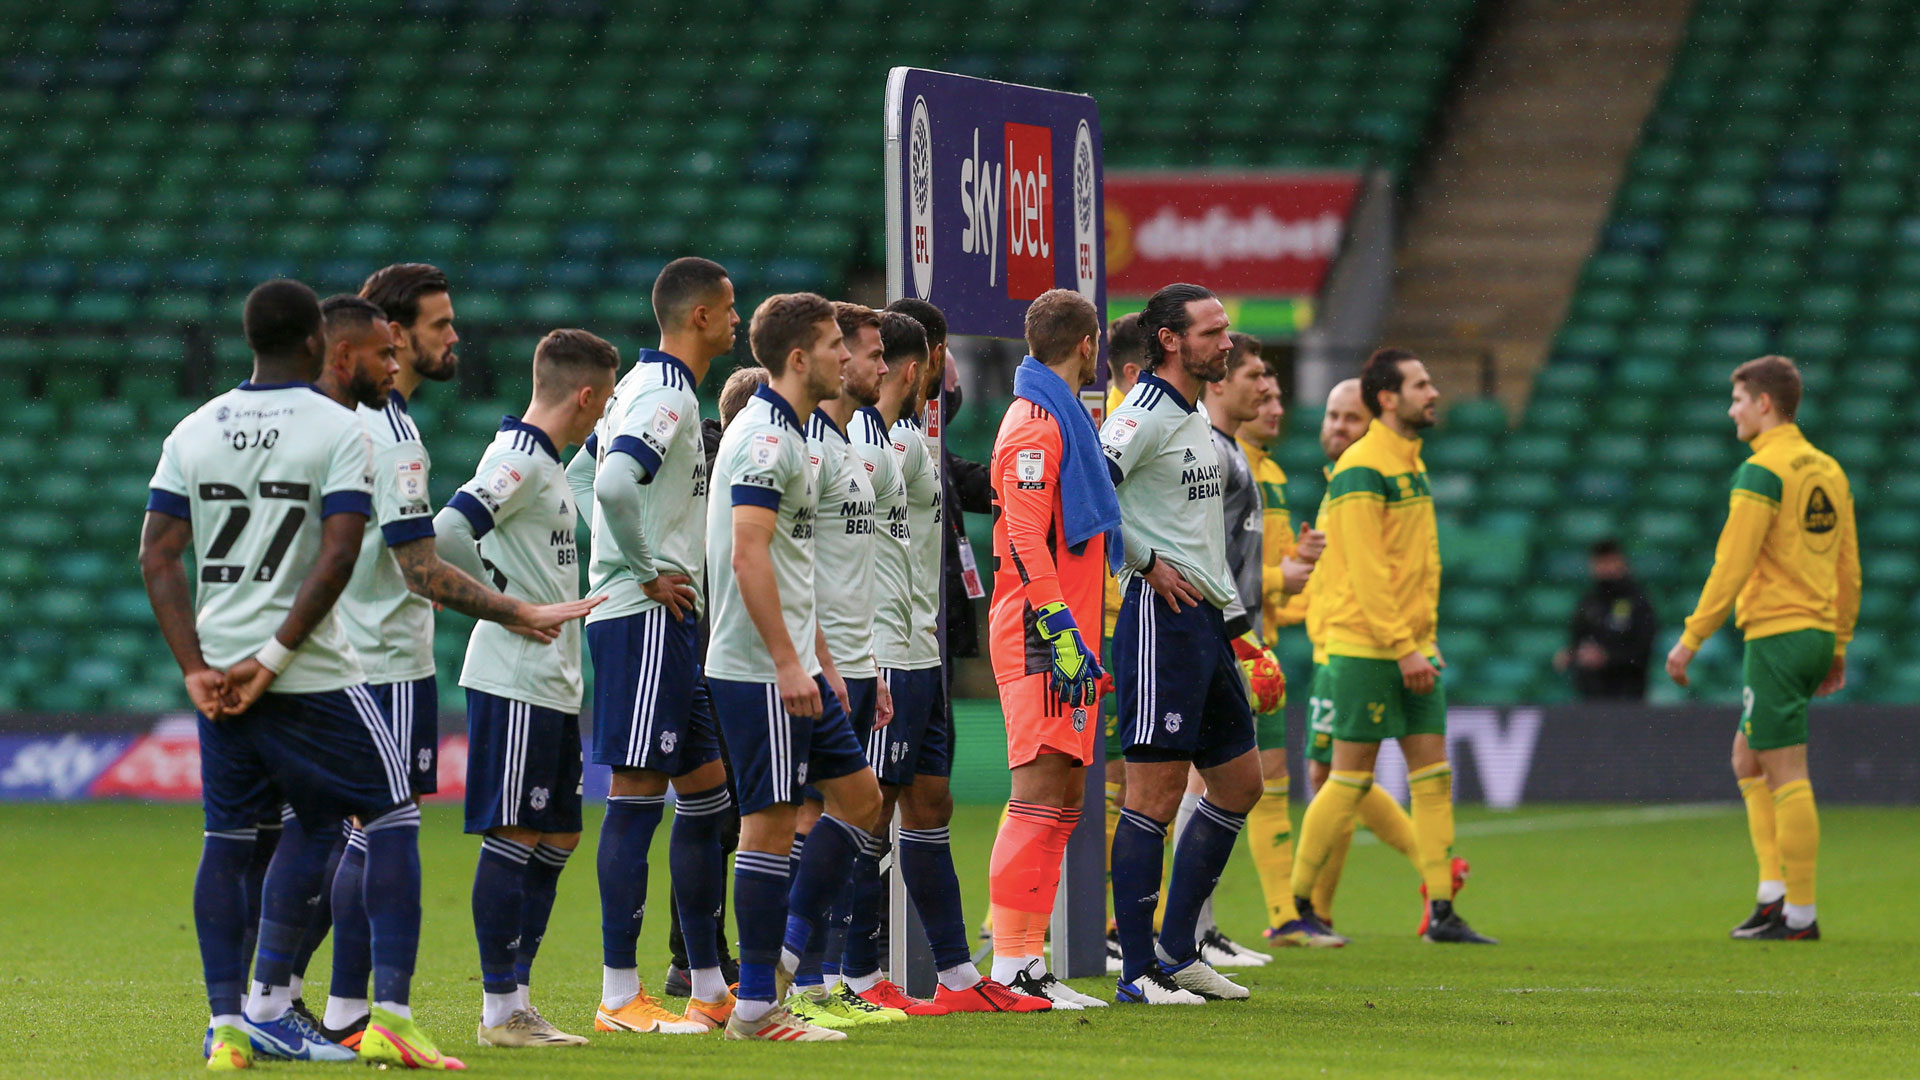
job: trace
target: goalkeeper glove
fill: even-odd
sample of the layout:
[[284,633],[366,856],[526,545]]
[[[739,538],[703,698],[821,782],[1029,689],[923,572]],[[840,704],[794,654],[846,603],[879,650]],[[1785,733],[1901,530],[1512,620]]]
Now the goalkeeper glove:
[[1105,674],[1095,655],[1087,649],[1069,609],[1063,602],[1053,602],[1036,610],[1035,628],[1051,649],[1052,659],[1049,680],[1050,691],[1066,706],[1093,705],[1097,690]]
[[1272,652],[1251,631],[1233,640],[1233,648],[1248,686],[1250,704],[1255,714],[1268,714],[1281,707],[1285,701],[1285,677]]

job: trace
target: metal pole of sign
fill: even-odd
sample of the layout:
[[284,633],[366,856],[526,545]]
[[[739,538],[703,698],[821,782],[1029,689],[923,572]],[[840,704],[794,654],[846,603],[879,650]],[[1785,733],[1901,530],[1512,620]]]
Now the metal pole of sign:
[[[926,931],[908,893],[899,867],[901,815],[897,807],[889,827],[893,858],[887,873],[889,924],[888,954],[890,978],[914,996],[932,997],[937,979]],[[886,297],[889,303],[904,296],[904,273],[899,253],[905,238],[900,216],[890,210],[901,205],[901,111],[895,98],[895,80],[890,77],[885,116],[886,231],[888,245]],[[929,447],[938,491],[944,496],[944,446],[945,424],[941,409],[941,386],[928,395],[926,418],[934,436]],[[939,568],[933,582],[920,585],[941,590],[936,632],[940,644],[942,678],[946,679],[950,660],[947,647],[947,613],[943,542]],[[951,507],[942,507],[943,512],[953,512]]]
[[[1106,878],[1107,866],[1103,805],[1104,799],[1103,745],[1104,730],[1096,737],[1094,764],[1087,769],[1082,818],[1067,842],[1060,887],[1051,923],[1052,970],[1064,979],[1105,975]],[[1089,722],[1105,725],[1098,715]]]
[[[1027,303],[1047,287],[1076,287],[1106,317],[1099,115],[1092,97],[907,68],[889,71],[884,103],[885,293],[888,302],[911,295],[937,303],[947,316],[949,336],[1020,338]],[[1104,843],[1102,754],[1096,725],[1096,749],[1089,767],[1082,820],[1068,843],[1052,928],[1055,972],[1083,978],[1105,973],[1106,852]],[[926,934],[897,871],[889,871],[890,977],[917,997],[932,994],[936,980]],[[929,443],[944,501],[944,404],[939,390],[929,396]],[[920,586],[941,589],[939,625],[943,677],[951,690],[943,543],[940,576]],[[1086,398],[1099,421],[1104,389]],[[898,867],[898,813],[890,825]],[[1087,722],[1104,725],[1097,709]]]

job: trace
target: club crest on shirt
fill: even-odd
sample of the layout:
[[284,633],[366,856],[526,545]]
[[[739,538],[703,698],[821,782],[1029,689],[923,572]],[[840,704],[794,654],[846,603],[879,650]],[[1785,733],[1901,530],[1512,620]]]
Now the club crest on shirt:
[[756,466],[764,467],[771,464],[777,454],[781,436],[774,433],[764,432],[752,435],[749,446],[750,458]]

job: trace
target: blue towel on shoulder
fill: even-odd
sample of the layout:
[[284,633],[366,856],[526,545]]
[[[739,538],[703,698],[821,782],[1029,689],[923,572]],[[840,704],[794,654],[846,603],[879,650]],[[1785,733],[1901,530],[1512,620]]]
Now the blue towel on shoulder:
[[1032,356],[1026,356],[1015,373],[1014,394],[1039,405],[1057,418],[1063,441],[1060,481],[1065,539],[1069,547],[1079,549],[1094,536],[1106,533],[1106,552],[1110,570],[1118,573],[1123,557],[1120,508],[1109,469],[1100,444],[1099,433],[1089,413],[1063,379]]

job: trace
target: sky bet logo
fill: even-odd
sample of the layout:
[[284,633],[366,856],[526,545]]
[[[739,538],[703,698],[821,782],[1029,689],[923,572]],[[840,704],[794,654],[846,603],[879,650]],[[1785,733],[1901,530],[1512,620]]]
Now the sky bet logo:
[[1004,256],[1007,294],[1012,299],[1033,299],[1054,285],[1052,130],[1047,127],[1007,122],[1001,135],[1006,157],[997,163],[982,155],[980,128],[973,131],[973,153],[961,165],[961,206],[965,221],[961,234],[962,252],[986,256],[988,285],[997,285],[999,265]]

